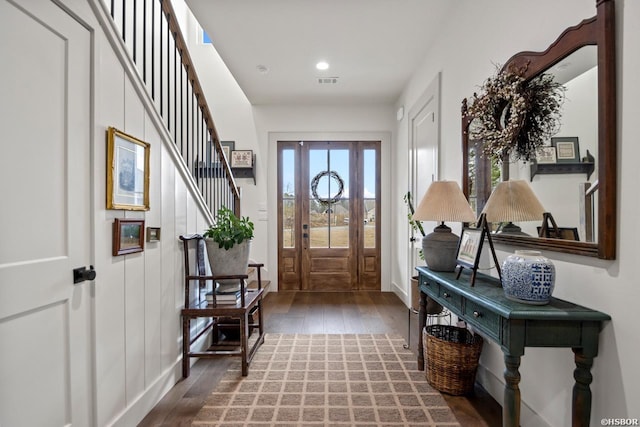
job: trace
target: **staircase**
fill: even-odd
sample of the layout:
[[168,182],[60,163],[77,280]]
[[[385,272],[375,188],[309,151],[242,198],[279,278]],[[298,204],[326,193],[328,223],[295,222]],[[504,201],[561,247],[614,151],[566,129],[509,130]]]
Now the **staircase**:
[[240,216],[240,195],[227,160],[223,153],[217,132],[201,86],[170,0],[102,0],[106,11],[111,18],[112,29],[117,33],[155,108],[201,195],[210,213],[214,215],[220,207],[225,206]]

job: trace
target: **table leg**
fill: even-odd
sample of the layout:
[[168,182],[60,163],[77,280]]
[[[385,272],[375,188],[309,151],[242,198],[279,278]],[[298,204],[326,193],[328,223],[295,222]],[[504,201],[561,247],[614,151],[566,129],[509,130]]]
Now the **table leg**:
[[426,301],[427,297],[425,293],[419,290],[420,294],[419,304],[418,337],[418,350],[417,348],[418,356],[417,360],[418,364],[418,369],[422,371],[425,369],[424,362],[424,348],[422,337],[422,333],[423,329],[426,325]]
[[190,317],[183,315],[182,318],[183,342],[182,345],[182,374],[183,378],[189,377],[190,373],[190,358],[188,355],[190,351],[190,340],[191,342],[190,333]]
[[245,311],[240,318],[240,331],[241,353],[241,368],[242,376],[248,376],[248,311]]
[[594,358],[586,354],[583,348],[573,348],[576,369],[574,370],[574,374],[575,383],[573,389],[572,416],[572,427],[586,427],[590,425],[590,417],[592,396],[590,386],[593,378],[591,372],[591,368],[593,364]]
[[503,408],[503,427],[519,427],[521,398],[519,387],[519,383],[521,378],[519,371],[520,362],[521,358],[518,356],[514,356],[507,354],[504,355],[505,367],[504,376],[505,380],[505,384]]
[[409,349],[411,344],[411,319],[412,309],[410,308],[408,308],[408,319],[407,317],[408,326],[407,343],[402,345],[404,349]]

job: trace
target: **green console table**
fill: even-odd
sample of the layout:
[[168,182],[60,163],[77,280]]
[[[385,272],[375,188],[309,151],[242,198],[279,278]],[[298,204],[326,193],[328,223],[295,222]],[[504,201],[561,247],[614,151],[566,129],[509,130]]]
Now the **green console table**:
[[[610,316],[554,297],[548,305],[539,306],[523,304],[509,300],[504,295],[499,279],[481,274],[476,275],[475,286],[470,285],[469,275],[465,271],[457,280],[455,272],[434,272],[425,267],[417,267],[420,293],[419,332],[426,324],[426,297],[434,299],[476,330],[499,344],[504,352],[505,369],[504,373],[505,385],[503,405],[503,426],[518,427],[520,419],[519,365],[526,347],[564,347],[573,349],[576,368],[573,373],[575,384],[573,389],[572,418],[572,427],[589,426],[591,407],[591,396],[590,385],[592,381],[591,367],[598,350],[598,336],[604,321],[610,320]],[[418,367],[424,369],[423,341],[419,339],[418,352]]]

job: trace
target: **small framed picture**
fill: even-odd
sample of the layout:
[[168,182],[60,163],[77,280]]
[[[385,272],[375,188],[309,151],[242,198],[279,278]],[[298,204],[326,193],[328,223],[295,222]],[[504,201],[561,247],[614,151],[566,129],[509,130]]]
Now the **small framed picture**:
[[144,251],[144,220],[132,219],[127,219],[115,218],[113,225],[113,242],[112,255],[116,256],[140,252]]
[[556,148],[552,146],[543,146],[538,149],[536,153],[536,159],[537,163],[556,163]]
[[228,162],[230,162],[231,156],[231,152],[234,151],[235,147],[235,141],[220,141],[223,153]]
[[107,204],[106,209],[131,210],[149,210],[149,178],[150,144],[122,132],[110,126],[107,131]]
[[462,232],[457,253],[457,264],[475,270],[477,267],[483,240],[483,229],[465,228]]
[[236,150],[231,152],[231,168],[253,168],[253,150]]
[[146,241],[149,242],[155,242],[160,241],[161,228],[157,227],[147,227],[146,232]]
[[556,153],[556,158],[558,163],[569,163],[580,162],[579,145],[578,141],[578,137],[552,137],[551,140],[552,146],[555,147]]

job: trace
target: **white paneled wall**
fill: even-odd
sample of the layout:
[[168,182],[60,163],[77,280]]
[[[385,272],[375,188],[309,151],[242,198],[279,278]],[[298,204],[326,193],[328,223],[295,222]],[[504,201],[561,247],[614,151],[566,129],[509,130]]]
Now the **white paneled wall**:
[[[94,375],[95,390],[93,399],[96,426],[114,425],[125,426],[136,425],[157,402],[181,378],[181,329],[180,312],[183,302],[183,267],[182,246],[178,239],[179,234],[201,232],[211,219],[206,213],[199,197],[185,177],[187,172],[175,152],[160,121],[151,108],[152,102],[139,90],[137,77],[122,60],[117,48],[107,36],[96,14],[100,14],[100,0],[64,0],[65,5],[94,29],[92,62],[94,75],[93,84],[93,199],[94,209],[93,260],[97,273],[93,293],[93,327],[95,340]],[[150,210],[145,212],[106,210],[106,129],[110,126],[150,143]],[[112,224],[115,218],[139,218],[145,220],[145,226],[161,227],[161,241],[153,243],[146,242],[144,252],[116,257],[112,256]]]

